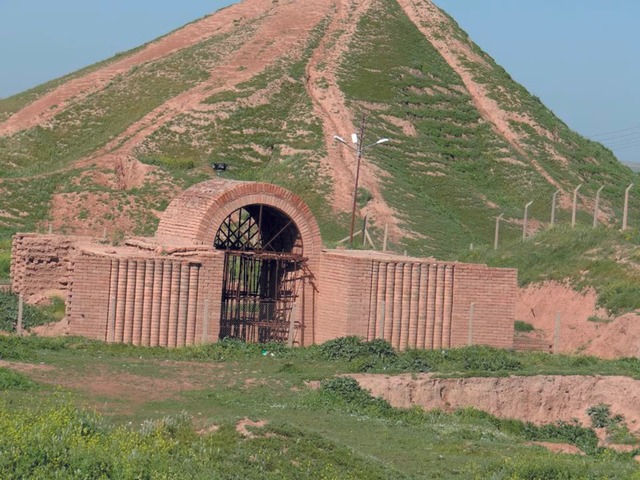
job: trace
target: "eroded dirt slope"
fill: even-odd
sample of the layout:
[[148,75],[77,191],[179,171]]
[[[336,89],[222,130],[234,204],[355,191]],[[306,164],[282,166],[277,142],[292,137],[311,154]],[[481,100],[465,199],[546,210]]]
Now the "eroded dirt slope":
[[446,411],[469,407],[485,411],[501,418],[510,418],[540,424],[552,423],[559,420],[570,422],[576,419],[584,426],[590,426],[590,419],[587,413],[587,408],[600,404],[610,405],[612,414],[622,414],[630,431],[640,432],[640,413],[637,407],[640,397],[640,381],[620,376],[542,376],[487,378],[438,378],[430,374],[388,376],[376,374],[358,374],[353,376],[361,386],[376,396],[384,398],[396,407],[407,408],[417,405],[428,410],[439,409]]
[[637,357],[640,353],[640,315],[633,312],[616,317],[610,317],[607,312],[596,305],[597,296],[593,289],[578,293],[569,286],[553,282],[547,282],[543,284],[534,284],[520,290],[516,304],[516,319],[530,323],[535,329],[529,336],[545,340],[548,345],[554,345],[556,340],[556,319],[559,319],[557,352],[562,353],[592,355],[603,358]]

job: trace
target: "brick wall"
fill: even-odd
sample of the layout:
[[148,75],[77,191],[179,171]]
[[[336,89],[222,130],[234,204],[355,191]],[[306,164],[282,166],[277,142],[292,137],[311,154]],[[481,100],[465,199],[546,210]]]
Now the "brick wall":
[[321,257],[320,262],[318,285],[319,290],[318,295],[317,318],[315,325],[313,338],[316,343],[321,343],[334,338],[350,335],[366,336],[370,305],[371,279],[371,263],[370,259],[343,255],[326,251]]
[[85,256],[81,255],[74,258],[72,266],[72,279],[69,286],[70,291],[67,301],[66,316],[69,326],[69,333],[94,339],[105,340],[109,300],[110,272],[112,259],[108,257],[92,256]]
[[[424,348],[431,349],[448,348],[467,345],[470,327],[472,343],[508,348],[513,347],[513,328],[517,282],[517,271],[510,269],[497,269],[479,265],[434,262],[428,260],[361,252],[346,252],[334,251],[325,253],[321,258],[318,307],[318,322],[315,338],[318,343],[345,335],[358,335],[365,339],[384,338],[396,348]],[[473,320],[470,325],[470,304],[474,304]]]
[[12,290],[25,296],[28,302],[30,296],[53,290],[67,292],[70,279],[71,260],[77,251],[76,245],[77,237],[73,237],[57,235],[43,235],[31,233],[14,234],[12,246],[11,275],[12,281]]
[[81,254],[75,257],[68,315],[70,333],[111,342],[130,343],[135,345],[175,347],[216,341],[219,333],[219,316],[221,299],[223,254],[211,254],[187,259],[160,257],[112,257]]
[[[515,305],[517,294],[517,270],[511,269],[489,268],[481,265],[461,264],[456,264],[455,271],[455,278],[453,314],[455,321],[452,327],[452,346],[462,346],[468,343],[470,329],[472,344],[478,344],[489,345],[502,348],[513,348],[513,343],[515,312]],[[471,304],[474,304],[473,320],[470,326]]]

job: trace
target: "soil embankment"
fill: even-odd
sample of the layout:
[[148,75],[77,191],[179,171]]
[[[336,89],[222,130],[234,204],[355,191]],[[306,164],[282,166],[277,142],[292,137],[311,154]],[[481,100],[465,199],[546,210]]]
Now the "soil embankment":
[[597,298],[595,291],[577,292],[569,286],[554,282],[546,282],[542,284],[534,284],[520,290],[516,305],[516,319],[531,324],[536,330],[526,336],[542,340],[549,345],[555,345],[556,319],[559,313],[559,325],[557,349],[558,353],[563,353],[591,355],[603,358],[635,357],[640,355],[640,317],[634,312],[615,318],[610,318],[606,311],[596,306]]
[[587,408],[600,404],[608,404],[613,415],[621,414],[630,431],[634,433],[640,432],[640,412],[637,407],[640,402],[640,381],[620,376],[542,376],[487,378],[438,378],[431,374],[389,376],[377,374],[352,375],[362,387],[368,390],[375,396],[385,398],[393,407],[406,408],[416,405],[428,410],[437,409],[450,411],[471,406],[501,418],[509,418],[540,424],[546,424],[561,421],[571,422],[576,418],[583,426],[590,426],[590,419],[587,413]]

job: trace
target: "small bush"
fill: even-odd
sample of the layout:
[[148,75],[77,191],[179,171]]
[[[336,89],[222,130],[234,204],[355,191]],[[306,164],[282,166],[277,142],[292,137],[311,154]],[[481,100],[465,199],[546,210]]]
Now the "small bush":
[[591,419],[591,423],[594,428],[605,428],[609,429],[620,424],[625,418],[621,415],[614,415],[613,417],[609,405],[602,403],[587,408],[587,413]]
[[521,361],[513,354],[504,350],[495,349],[486,347],[470,347],[459,352],[463,354],[463,368],[467,371],[488,371],[492,372],[499,371],[515,371],[521,369],[523,365]]
[[530,332],[534,331],[534,328],[532,324],[520,320],[516,320],[514,324],[514,328],[516,332]]
[[354,336],[349,336],[331,340],[320,346],[321,353],[326,359],[333,360],[343,360],[352,361],[359,357],[370,357],[377,359],[394,358],[396,354],[392,346],[384,340],[380,339],[376,339],[370,342],[364,342],[361,338]]
[[609,425],[611,413],[610,410],[610,406],[602,403],[591,407],[587,408],[587,413],[591,420],[592,426],[595,428],[603,428]]
[[571,422],[559,421],[554,424],[549,424],[540,426],[536,426],[532,424],[526,424],[525,431],[525,437],[531,440],[557,440],[566,442],[575,445],[587,454],[592,453],[596,453],[598,442],[597,436],[593,430],[588,428],[582,427],[577,421]]
[[[35,307],[24,303],[23,314],[23,328],[28,329],[40,325],[57,321],[61,319],[64,314],[64,301],[60,299],[53,301],[49,307]],[[18,296],[9,292],[0,292],[0,330],[11,332],[15,331],[18,312]],[[62,314],[59,313],[62,308]]]

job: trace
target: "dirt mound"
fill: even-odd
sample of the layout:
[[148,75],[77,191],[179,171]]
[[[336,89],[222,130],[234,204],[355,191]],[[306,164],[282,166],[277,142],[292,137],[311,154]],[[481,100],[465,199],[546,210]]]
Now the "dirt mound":
[[247,427],[257,428],[261,428],[267,425],[268,422],[264,420],[257,421],[253,421],[248,418],[241,419],[236,425],[236,431],[246,438],[255,438],[255,434],[250,431]]
[[631,313],[615,318],[610,318],[606,311],[596,306],[596,291],[575,292],[570,286],[551,281],[541,284],[536,284],[520,290],[516,305],[516,319],[529,323],[536,329],[528,335],[550,345],[555,345],[556,333],[556,318],[559,313],[559,326],[557,347],[558,353],[580,353],[606,358],[634,357],[640,355],[640,319],[636,313]]
[[395,407],[406,408],[416,405],[428,410],[437,409],[449,411],[467,407],[473,407],[501,418],[508,418],[531,422],[535,424],[546,424],[561,421],[571,422],[576,418],[583,426],[590,426],[590,419],[586,413],[588,408],[600,404],[608,404],[613,415],[621,414],[632,433],[640,433],[640,412],[637,407],[640,400],[640,381],[620,376],[545,376],[494,378],[438,378],[430,374],[388,376],[376,374],[352,375],[362,387],[370,391],[374,396],[382,397]]

